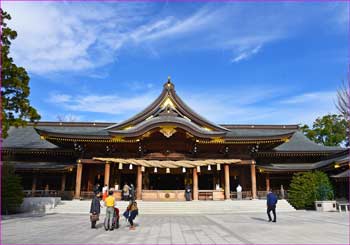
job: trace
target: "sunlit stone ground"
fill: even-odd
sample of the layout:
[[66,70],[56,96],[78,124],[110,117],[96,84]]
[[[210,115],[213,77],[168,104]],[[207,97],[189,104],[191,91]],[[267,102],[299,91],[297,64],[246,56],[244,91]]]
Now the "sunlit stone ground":
[[327,244],[332,243],[349,244],[349,216],[344,213],[319,213],[312,211],[297,211],[278,214],[278,223],[268,223],[264,213],[257,213],[218,215],[169,216],[161,215],[141,215],[136,219],[137,227],[135,231],[130,231],[124,219],[121,220],[121,226],[118,230],[110,231],[104,231],[101,222],[96,230],[90,230],[89,215],[69,215],[55,214],[38,217],[6,217],[2,222],[1,243],[77,243],[106,243],[110,244],[114,243],[159,244],[197,244],[232,243],[236,244],[249,243],[269,243],[303,243],[314,244],[322,243]]

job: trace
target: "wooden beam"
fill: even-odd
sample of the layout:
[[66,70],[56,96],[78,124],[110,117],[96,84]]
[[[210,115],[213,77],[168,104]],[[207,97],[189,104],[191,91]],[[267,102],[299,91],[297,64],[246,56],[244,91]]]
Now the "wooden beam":
[[35,175],[33,176],[32,185],[32,195],[34,198],[36,189],[37,181],[37,175]]
[[255,199],[257,198],[256,183],[256,166],[254,161],[254,164],[251,165],[251,178],[252,194],[252,198]]
[[78,160],[77,166],[76,179],[75,197],[77,199],[79,199],[80,198],[81,186],[82,172],[83,168],[83,164]]
[[270,189],[270,175],[267,173],[265,177],[266,183],[266,191],[269,191]]
[[224,165],[224,169],[225,185],[225,199],[230,199],[230,178],[229,165],[227,164]]
[[141,166],[137,166],[137,180],[136,189],[137,187],[136,192],[136,198],[137,200],[141,200],[142,198],[142,175]]
[[193,168],[193,200],[198,200],[198,179],[197,168]]
[[67,174],[63,173],[61,179],[61,190],[62,192],[65,191],[66,179],[66,175]]
[[104,184],[108,186],[109,188],[110,176],[110,164],[111,163],[107,162],[105,164],[105,169],[104,180]]

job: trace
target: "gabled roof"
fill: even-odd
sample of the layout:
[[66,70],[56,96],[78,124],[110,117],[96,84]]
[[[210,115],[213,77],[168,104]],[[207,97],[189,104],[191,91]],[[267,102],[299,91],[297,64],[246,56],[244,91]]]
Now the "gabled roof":
[[2,146],[2,148],[14,148],[45,149],[55,149],[59,148],[55,145],[45,140],[41,140],[40,136],[36,131],[33,126],[29,126],[25,127],[10,127],[7,138],[3,139]]
[[[163,87],[163,90],[159,97],[145,109],[141,112],[134,116],[118,124],[115,124],[105,128],[106,130],[115,132],[119,132],[122,130],[127,130],[132,128],[144,121],[150,120],[156,117],[166,116],[174,118],[180,118],[184,121],[184,125],[195,128],[201,127],[204,131],[212,131],[224,133],[230,130],[218,125],[213,123],[201,116],[195,112],[188,106],[184,103],[180,97],[176,93],[174,84],[170,81],[170,77]],[[167,120],[170,122],[172,120]]]
[[343,151],[335,154],[333,154],[327,159],[320,161],[312,163],[274,163],[266,165],[261,165],[258,167],[268,171],[278,172],[281,171],[301,171],[314,170],[323,168],[327,167],[336,163],[339,164],[346,164],[350,163],[349,151],[343,149]]
[[301,152],[324,151],[322,152],[329,151],[340,151],[344,150],[344,148],[338,147],[333,147],[321,145],[314,142],[307,138],[302,132],[298,131],[296,131],[293,135],[289,140],[289,141],[282,144],[273,149],[275,150],[273,151],[280,152],[290,152],[292,151]]

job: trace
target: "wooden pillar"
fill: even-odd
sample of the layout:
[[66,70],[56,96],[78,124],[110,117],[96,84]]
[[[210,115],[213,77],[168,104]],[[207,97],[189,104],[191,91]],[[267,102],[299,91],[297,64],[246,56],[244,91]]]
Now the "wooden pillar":
[[257,198],[256,183],[256,168],[255,161],[253,161],[251,165],[251,180],[252,194],[252,198],[255,199]]
[[270,178],[269,174],[266,174],[266,178],[265,176],[266,180],[266,191],[269,191],[270,189]]
[[193,200],[198,200],[198,179],[197,168],[195,168],[197,167],[193,168]]
[[77,165],[76,179],[75,194],[75,198],[79,199],[80,197],[81,187],[81,183],[82,175],[83,165],[79,159]]
[[107,162],[105,164],[105,169],[104,180],[104,184],[108,186],[109,188],[110,173],[110,164],[111,163]]
[[230,199],[230,179],[229,166],[230,165],[226,164],[224,166],[224,170],[225,186],[225,199]]
[[65,191],[66,179],[66,175],[67,174],[63,173],[61,179],[61,190],[62,192]]
[[142,175],[141,166],[137,166],[137,180],[136,189],[137,187],[136,192],[136,198],[137,200],[141,200],[142,198]]
[[34,198],[36,189],[37,181],[37,175],[34,175],[33,177],[32,184],[32,188],[31,192],[32,192],[31,194]]

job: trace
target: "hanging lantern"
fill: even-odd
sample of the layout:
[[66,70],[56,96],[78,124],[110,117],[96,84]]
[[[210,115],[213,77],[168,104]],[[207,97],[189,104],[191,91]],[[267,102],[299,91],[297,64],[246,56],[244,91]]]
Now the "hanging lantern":
[[141,166],[141,171],[144,172],[145,172],[145,167],[143,166]]
[[170,173],[170,168],[166,168],[166,173]]
[[219,164],[217,164],[217,169],[218,171],[221,170],[221,165]]
[[211,171],[211,165],[208,165],[208,171]]
[[184,166],[182,169],[183,174],[184,173],[186,172],[186,168]]
[[154,173],[157,173],[157,167],[154,168]]
[[131,170],[133,169],[133,165],[131,163],[129,166],[130,171]]
[[121,163],[119,163],[119,167],[118,168],[119,170],[123,169],[123,164]]
[[200,166],[197,166],[197,171],[199,174],[200,170]]

